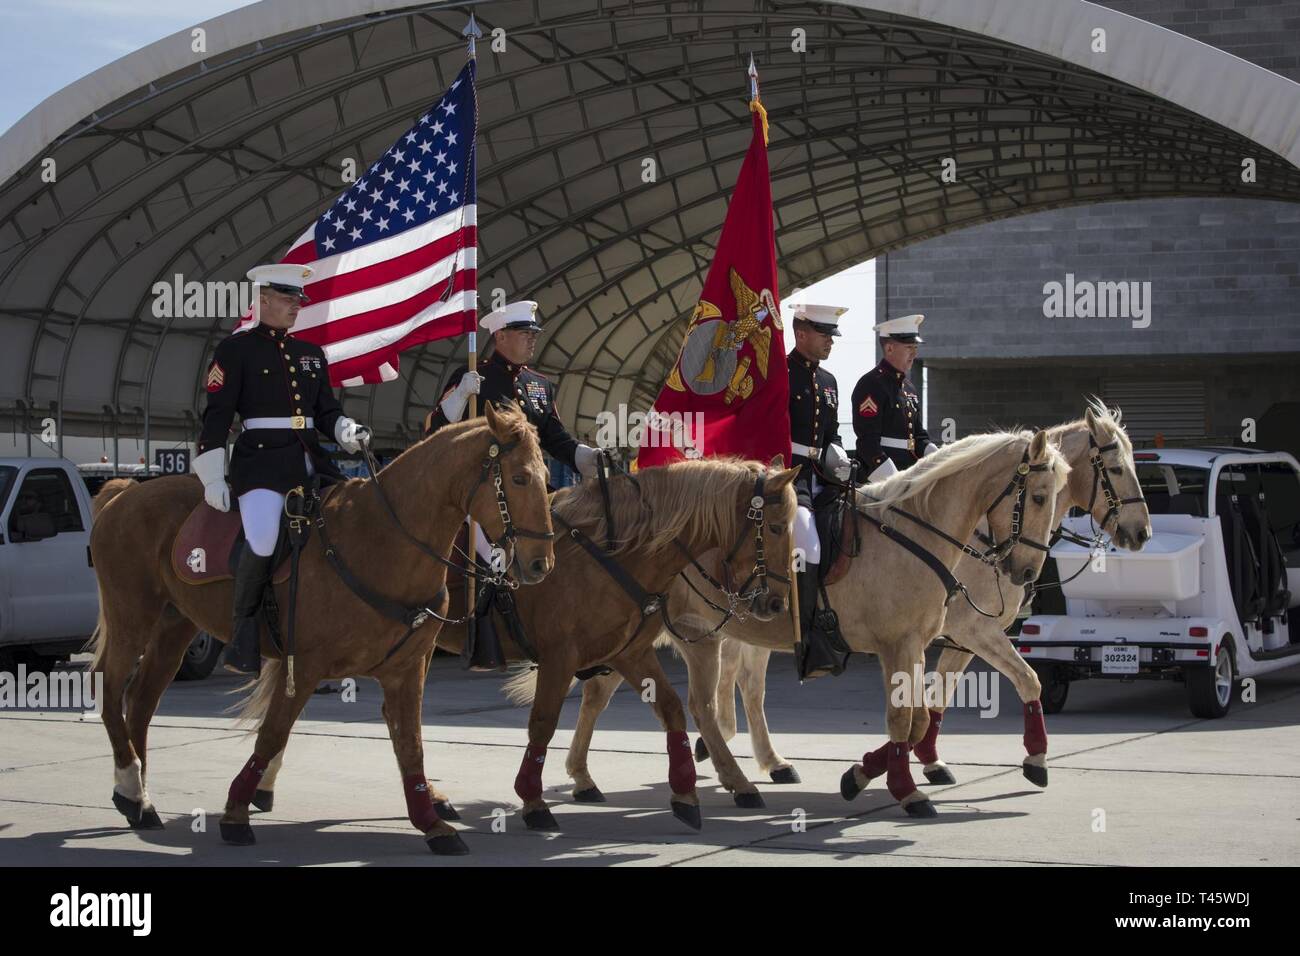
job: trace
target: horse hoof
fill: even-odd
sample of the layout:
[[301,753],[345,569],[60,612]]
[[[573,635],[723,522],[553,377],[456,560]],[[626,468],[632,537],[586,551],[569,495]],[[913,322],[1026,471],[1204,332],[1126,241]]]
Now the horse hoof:
[[140,802],[132,800],[114,790],[112,794],[112,802],[114,806],[127,820],[129,824],[133,827],[139,823],[142,806]]
[[524,814],[524,821],[528,829],[539,830],[559,830],[558,824],[548,808],[542,807]]
[[1022,764],[1023,774],[1025,778],[1035,785],[1041,788],[1045,788],[1048,784],[1048,771],[1047,767],[1030,764]]
[[469,849],[458,833],[452,833],[426,838],[426,843],[431,851],[436,855],[443,856],[460,856],[469,854]]
[[239,846],[255,845],[255,838],[250,824],[229,823],[222,821],[220,825],[220,834],[223,841],[229,844]]
[[854,768],[851,768],[842,775],[840,783],[840,792],[842,797],[847,801],[852,801],[864,788],[858,784],[854,770]]
[[702,737],[697,737],[694,753],[696,762],[704,762],[710,759],[710,754],[707,746]]
[[148,806],[143,809],[140,815],[138,822],[131,824],[132,829],[145,830],[160,830],[164,829],[164,825],[159,816],[156,810],[153,806]]
[[793,766],[787,766],[778,768],[770,773],[771,781],[775,784],[798,784],[802,782],[799,774]]
[[951,785],[957,782],[954,776],[946,766],[941,766],[933,769],[924,770],[924,775],[929,783],[936,785]]
[[700,806],[673,800],[671,804],[673,815],[679,820],[697,831],[702,830],[702,820]]
[[922,799],[906,804],[904,808],[908,815],[915,818],[933,818],[937,817],[937,812],[930,799]]
[[264,812],[269,812],[273,809],[274,799],[274,791],[264,790],[258,789],[255,793],[251,803],[258,810]]
[[765,803],[761,793],[755,791],[751,792],[737,792],[733,794],[733,799],[737,807],[748,809],[761,809],[765,808]]
[[607,802],[605,795],[594,784],[592,787],[581,790],[575,790],[572,795],[574,800],[581,803],[603,803]]
[[434,801],[434,807],[436,812],[440,819],[446,821],[459,821],[462,819],[460,814],[449,801]]

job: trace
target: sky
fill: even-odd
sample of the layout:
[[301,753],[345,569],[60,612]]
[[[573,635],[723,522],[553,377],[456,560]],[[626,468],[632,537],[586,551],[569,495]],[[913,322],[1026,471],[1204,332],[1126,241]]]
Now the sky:
[[234,9],[251,4],[251,0],[0,0],[0,131],[5,130],[50,95],[95,70],[150,43]]

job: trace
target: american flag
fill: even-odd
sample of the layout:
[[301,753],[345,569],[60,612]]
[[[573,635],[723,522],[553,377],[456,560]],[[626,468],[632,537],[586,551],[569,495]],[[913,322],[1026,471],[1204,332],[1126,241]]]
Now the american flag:
[[475,69],[472,58],[439,100],[299,237],[281,262],[308,265],[315,271],[305,291],[312,301],[299,312],[292,334],[324,347],[333,386],[353,386],[397,379],[400,351],[421,343],[474,331],[477,317],[477,265],[475,137],[476,131]]

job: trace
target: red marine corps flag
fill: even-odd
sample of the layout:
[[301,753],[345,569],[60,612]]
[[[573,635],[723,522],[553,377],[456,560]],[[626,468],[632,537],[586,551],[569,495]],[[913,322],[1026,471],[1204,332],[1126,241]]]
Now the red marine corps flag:
[[772,205],[768,165],[766,114],[758,98],[757,73],[750,60],[752,137],[731,199],[718,245],[699,301],[693,312],[678,359],[653,407],[637,459],[638,469],[663,464],[689,457],[731,455],[768,462],[776,454],[790,464],[789,384],[778,293]]

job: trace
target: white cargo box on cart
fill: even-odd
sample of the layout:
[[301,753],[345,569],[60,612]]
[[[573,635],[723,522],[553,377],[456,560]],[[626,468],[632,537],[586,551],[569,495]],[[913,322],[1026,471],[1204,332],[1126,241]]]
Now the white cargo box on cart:
[[1056,560],[1065,597],[1077,599],[1136,601],[1140,600],[1169,601],[1185,600],[1198,594],[1201,586],[1201,549],[1205,538],[1199,535],[1159,533],[1138,553],[1108,548],[1095,568],[1086,566],[1093,560],[1092,552],[1081,546],[1066,542],[1059,542],[1050,552]]

